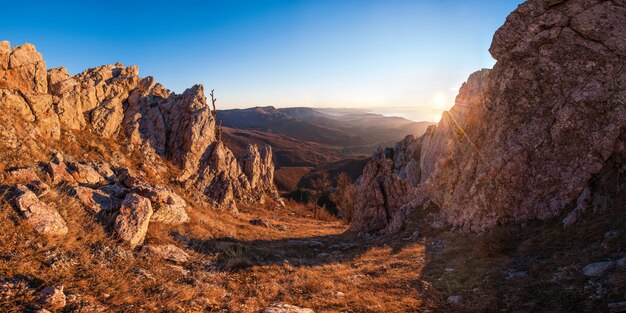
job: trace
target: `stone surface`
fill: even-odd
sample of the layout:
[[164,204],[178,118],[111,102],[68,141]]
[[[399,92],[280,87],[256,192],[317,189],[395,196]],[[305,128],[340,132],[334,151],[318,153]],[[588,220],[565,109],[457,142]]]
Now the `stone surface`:
[[83,164],[75,162],[70,162],[69,165],[70,173],[73,177],[76,182],[83,184],[87,184],[92,185],[101,184],[105,182],[105,180],[94,167],[93,165],[89,164]]
[[49,309],[56,310],[62,309],[66,304],[66,297],[63,291],[63,286],[59,287],[46,287],[39,291],[38,294],[40,298],[40,303],[44,306]]
[[147,245],[143,246],[141,250],[141,254],[145,256],[151,257],[155,257],[167,260],[176,263],[184,263],[188,261],[190,257],[185,251],[173,245],[169,244],[170,245],[158,245],[160,246]]
[[151,221],[156,222],[160,222],[173,225],[177,225],[188,222],[189,218],[185,209],[187,205],[184,200],[170,189],[161,185],[151,185],[143,183],[136,184],[131,190],[135,193],[150,199],[153,207],[154,213],[151,218]]
[[600,262],[592,263],[587,265],[581,269],[582,274],[586,276],[593,276],[591,277],[599,276],[603,275],[606,272],[614,268],[616,264],[614,261],[606,261],[604,262]]
[[69,185],[75,185],[76,181],[72,175],[69,172],[63,156],[61,153],[54,153],[51,160],[47,165],[47,169],[53,184],[55,185],[61,183]]
[[77,186],[73,188],[76,196],[79,200],[91,213],[96,214],[103,212],[108,212],[117,209],[121,204],[121,199],[117,197],[111,192],[106,189],[94,189],[86,187],[81,187]]
[[[16,90],[24,94],[33,93],[42,93],[44,94],[48,92],[48,87],[46,69],[46,65],[41,54],[37,52],[34,45],[30,44],[24,44],[13,49],[8,57],[8,64],[1,66],[5,68],[3,75],[0,79],[0,86],[4,89]],[[10,49],[10,44],[4,40],[0,54],[0,59],[6,59],[6,54],[7,48]]]
[[114,228],[119,238],[127,242],[133,248],[143,243],[153,211],[150,201],[146,198],[133,193],[126,194],[126,196],[120,207],[119,212],[115,219]]
[[270,307],[266,308],[261,312],[264,313],[314,313],[314,311],[310,309],[306,308],[303,308],[291,305],[285,304],[275,304]]
[[[414,198],[425,197],[440,208],[441,219],[456,227],[478,231],[503,223],[521,223],[533,219],[549,219],[561,213],[563,209],[582,196],[580,209],[564,222],[571,224],[578,219],[585,203],[584,191],[593,175],[599,173],[624,144],[626,129],[626,74],[623,70],[626,66],[626,4],[622,1],[569,0],[553,6],[545,5],[542,0],[530,0],[520,5],[495,34],[490,50],[497,62],[493,69],[475,72],[460,89],[453,108],[443,115],[438,125],[431,127],[423,137],[410,142],[400,143],[401,148],[421,145],[419,160],[419,180],[423,189]],[[397,164],[405,164],[399,172],[396,168],[393,176],[410,184],[418,180],[416,167],[410,160],[395,156]],[[366,214],[384,220],[389,214],[365,206]],[[387,171],[381,171],[380,180],[390,179]],[[371,189],[366,188],[361,197],[366,199]],[[379,222],[371,225],[374,229],[382,227]]]
[[223,142],[219,141],[210,146],[200,163],[199,171],[188,181],[207,195],[215,207],[226,210],[237,211],[235,199],[249,200],[246,197],[246,191],[250,189],[249,181],[242,171],[237,160],[232,152],[224,146]]
[[365,166],[362,176],[355,182],[358,196],[356,199],[355,210],[351,223],[351,229],[357,232],[366,231],[379,231],[383,230],[394,231],[400,226],[402,221],[407,213],[413,205],[411,202],[417,190],[409,181],[400,179],[394,171],[394,153],[392,149],[381,150],[374,154],[371,161]]
[[53,206],[40,201],[35,193],[34,193],[24,185],[17,185],[15,188],[16,195],[15,202],[16,207],[28,224],[32,226],[35,231],[43,235],[58,236],[63,236],[67,234],[68,230],[67,226],[61,215],[59,213]]
[[[11,49],[10,43],[3,41],[0,45],[0,110],[32,126],[33,146],[39,137],[59,140],[63,132],[71,142],[72,131],[89,131],[97,137],[117,140],[142,158],[143,165],[154,170],[158,178],[168,170],[163,161],[169,162],[180,169],[179,181],[205,194],[214,207],[236,210],[236,201],[261,202],[266,195],[282,204],[273,182],[274,169],[271,148],[251,146],[239,160],[216,137],[215,117],[207,104],[203,85],[196,85],[181,94],[173,93],[150,77],[142,78],[138,76],[138,66],[126,67],[120,63],[90,68],[77,75],[70,75],[64,67],[47,70],[43,58],[33,45],[27,44]],[[47,166],[53,184],[77,185],[100,185],[115,178],[110,169],[95,164],[71,163],[69,170],[64,160],[55,157]],[[155,207],[155,220],[174,222],[186,219],[182,198],[173,197],[165,202],[158,201],[164,208]],[[6,124],[3,119],[0,134],[4,144],[13,149],[20,145],[21,139],[16,128]]]

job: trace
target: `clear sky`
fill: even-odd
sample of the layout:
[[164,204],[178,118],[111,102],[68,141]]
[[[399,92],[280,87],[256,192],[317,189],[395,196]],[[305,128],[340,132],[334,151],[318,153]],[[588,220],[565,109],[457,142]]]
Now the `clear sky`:
[[0,40],[9,40],[14,45],[29,42],[35,44],[46,60],[48,67],[66,66],[71,73],[78,73],[86,68],[120,61],[126,65],[139,65],[141,76],[152,76],[174,92],[181,92],[195,83],[203,83],[207,89],[216,88],[219,109],[272,105],[279,107],[293,106],[370,108],[374,111],[389,112],[412,111],[411,118],[418,120],[437,120],[442,111],[450,107],[461,83],[475,70],[492,66],[495,62],[487,52],[493,34],[522,0],[404,0],[324,0],[290,1],[267,0],[249,1],[228,0],[220,1],[40,1],[16,1],[0,0],[3,16],[0,20]]

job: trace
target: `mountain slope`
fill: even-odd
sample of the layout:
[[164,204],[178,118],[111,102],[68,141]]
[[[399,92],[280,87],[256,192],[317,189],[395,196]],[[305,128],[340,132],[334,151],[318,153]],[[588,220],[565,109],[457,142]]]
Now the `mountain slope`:
[[[380,146],[385,146],[404,138],[407,134],[422,135],[431,122],[414,122],[403,118],[389,117],[352,110],[317,109],[300,107],[292,108],[257,107],[255,108],[218,111],[217,117],[224,127],[224,142],[234,151],[238,151],[248,142],[268,144],[273,147],[277,168],[276,177],[280,190],[293,191],[299,186],[306,186],[309,179],[299,181],[311,172],[313,178],[328,168],[333,168],[332,173],[343,171],[353,174],[359,172],[364,162],[348,162],[355,158],[363,160],[368,153]],[[340,167],[345,164],[345,168]]]

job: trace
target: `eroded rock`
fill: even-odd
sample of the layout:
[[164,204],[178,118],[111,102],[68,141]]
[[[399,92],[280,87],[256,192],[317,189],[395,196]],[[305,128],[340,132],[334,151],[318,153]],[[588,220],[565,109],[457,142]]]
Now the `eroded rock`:
[[62,309],[66,304],[66,297],[63,291],[63,286],[59,287],[46,287],[39,291],[38,294],[40,298],[40,303],[44,306],[49,309],[55,310]]
[[126,194],[126,196],[120,207],[119,212],[115,219],[114,228],[120,239],[126,241],[133,248],[143,243],[153,211],[150,201],[146,198],[133,193]]
[[16,196],[15,201],[16,207],[28,224],[32,226],[34,230],[43,235],[60,236],[66,235],[68,231],[67,225],[59,213],[56,208],[39,200],[36,194],[34,193],[24,185],[16,185],[15,190]]

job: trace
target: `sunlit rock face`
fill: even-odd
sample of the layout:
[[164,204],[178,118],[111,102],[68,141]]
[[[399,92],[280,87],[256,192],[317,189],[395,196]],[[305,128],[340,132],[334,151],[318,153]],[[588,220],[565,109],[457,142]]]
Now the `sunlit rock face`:
[[[462,87],[452,110],[444,114],[440,123],[425,134],[421,141],[419,181],[424,190],[421,194],[440,207],[441,217],[454,226],[472,230],[482,230],[500,223],[552,218],[576,199],[588,184],[592,176],[600,171],[624,146],[626,127],[626,4],[622,1],[592,1],[585,0],[551,1],[534,0],[525,2],[507,18],[506,23],[495,33],[490,52],[497,61],[493,69],[474,73]],[[367,205],[359,211],[368,212]]]
[[[142,156],[142,162],[167,172],[161,161],[169,162],[180,169],[179,181],[184,185],[201,191],[219,208],[236,209],[235,201],[259,202],[266,196],[279,200],[273,180],[274,168],[270,146],[260,149],[252,145],[240,162],[233,154],[216,136],[215,116],[207,104],[203,86],[197,84],[179,95],[170,91],[150,77],[140,78],[137,65],[126,67],[119,63],[91,68],[72,76],[63,67],[47,70],[43,57],[30,43],[12,49],[9,42],[3,40],[0,44],[0,115],[0,140],[9,146],[16,147],[20,137],[28,137],[35,141],[39,138],[58,140],[63,136],[70,137],[72,131],[89,132],[101,138],[117,140]],[[76,183],[73,177],[63,174],[64,166],[59,165],[53,172],[53,178],[72,184]],[[19,130],[14,123],[3,123],[17,118],[21,122]]]

